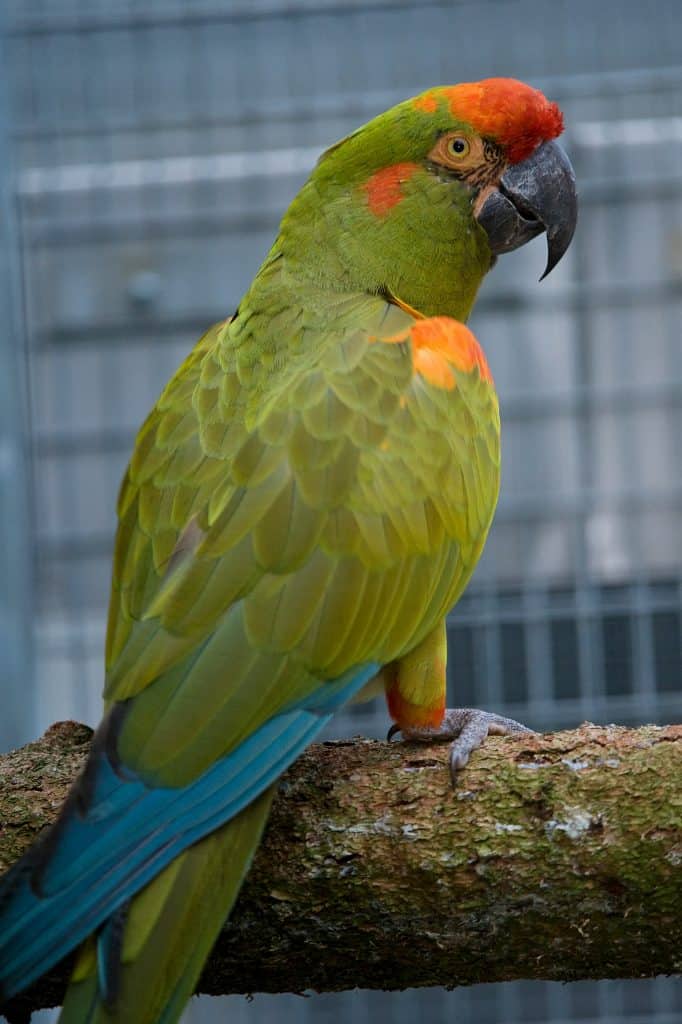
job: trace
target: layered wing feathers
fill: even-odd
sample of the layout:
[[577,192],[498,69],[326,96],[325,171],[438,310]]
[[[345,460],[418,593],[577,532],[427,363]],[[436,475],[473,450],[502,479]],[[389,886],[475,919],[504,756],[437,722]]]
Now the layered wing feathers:
[[[461,592],[477,558],[492,515],[498,487],[498,421],[494,390],[476,369],[456,372],[458,386],[445,391],[416,374],[407,332],[413,319],[392,305],[363,297],[360,310],[346,308],[326,334],[307,326],[285,360],[270,355],[266,389],[260,389],[252,349],[257,320],[216,326],[205,336],[163,394],[143,428],[122,491],[108,645],[107,699],[114,701],[136,695],[121,747],[137,768],[176,783],[161,765],[184,766],[177,779],[197,773],[294,698],[302,701],[322,683],[365,663],[392,661],[429,631]],[[402,330],[405,341],[392,343]]]
[[[0,944],[5,991],[15,992],[109,918],[100,934],[97,978],[92,947],[85,948],[65,1010],[66,1019],[104,1020],[110,991],[124,1010],[147,960],[162,955],[135,925],[138,907],[157,900],[159,914],[182,918],[182,865],[197,862],[196,879],[210,892],[212,872],[225,879],[225,907],[216,908],[213,935],[237,890],[263,819],[249,819],[242,836],[239,814],[266,790],[343,703],[352,698],[382,666],[406,654],[434,629],[463,589],[481,550],[497,496],[499,453],[497,408],[493,388],[474,365],[441,367],[437,351],[420,360],[435,379],[417,372],[410,316],[377,298],[341,299],[332,330],[322,331],[297,313],[286,353],[256,343],[263,319],[247,315],[209,330],[163,393],[141,431],[121,493],[107,649],[106,697],[112,711],[98,735],[85,777],[45,845],[16,866],[4,882],[6,925]],[[167,1005],[171,1020],[192,986],[201,962],[169,947],[179,997]],[[168,981],[155,974],[149,1020],[168,999]],[[116,916],[133,895],[131,916],[118,950]],[[157,874],[190,847],[198,851],[162,877]],[[193,845],[218,828],[204,849]],[[116,982],[120,952],[124,982]],[[276,319],[284,331],[286,309]]]

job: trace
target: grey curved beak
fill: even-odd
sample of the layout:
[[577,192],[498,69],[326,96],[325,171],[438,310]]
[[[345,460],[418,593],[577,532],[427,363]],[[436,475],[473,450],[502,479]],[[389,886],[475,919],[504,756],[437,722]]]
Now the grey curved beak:
[[548,257],[546,268],[540,280],[547,276],[560,260],[570,245],[577,221],[577,197],[575,177],[571,164],[565,152],[556,142],[550,141],[542,144],[524,161],[508,169],[502,177],[498,189],[491,192],[482,205],[477,217],[479,223],[486,231],[492,252],[497,255],[512,251],[544,231],[547,236]]

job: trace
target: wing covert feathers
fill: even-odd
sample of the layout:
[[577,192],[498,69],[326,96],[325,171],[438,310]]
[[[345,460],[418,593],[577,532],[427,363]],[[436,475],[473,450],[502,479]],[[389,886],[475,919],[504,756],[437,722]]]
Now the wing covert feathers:
[[[242,881],[267,814],[271,785],[339,707],[357,694],[380,670],[398,666],[396,700],[429,704],[428,715],[438,713],[431,696],[439,684],[443,618],[472,573],[493,516],[499,481],[499,416],[489,369],[470,331],[454,321],[415,318],[379,297],[338,295],[319,312],[277,301],[265,312],[251,295],[234,319],[207,332],[163,392],[142,428],[121,490],[107,644],[106,698],[116,730],[96,757],[87,787],[67,806],[36,886],[33,861],[8,875],[7,991],[14,991],[98,927],[101,932],[82,947],[62,1021],[169,1023],[176,1020]],[[273,260],[256,279],[263,291],[280,271]],[[419,650],[428,651],[432,667],[424,673]]]
[[[202,708],[203,717],[232,716],[232,702],[280,667],[295,686],[315,685],[368,660],[389,661],[414,644],[456,600],[473,568],[492,517],[499,480],[499,423],[495,393],[482,353],[466,328],[444,318],[417,321],[383,300],[364,298],[344,301],[330,326],[303,325],[282,356],[261,341],[260,358],[271,357],[260,382],[256,332],[263,319],[246,315],[209,331],[165,390],[143,428],[122,490],[108,641],[107,699],[126,699],[151,687],[167,721],[175,700],[182,718],[197,678],[219,672],[222,658],[245,668],[226,679]],[[446,363],[453,386],[441,387],[419,371],[417,355],[429,348],[430,329],[434,354]],[[277,711],[277,698],[264,701],[264,715]],[[287,313],[281,310],[273,319],[284,333]]]

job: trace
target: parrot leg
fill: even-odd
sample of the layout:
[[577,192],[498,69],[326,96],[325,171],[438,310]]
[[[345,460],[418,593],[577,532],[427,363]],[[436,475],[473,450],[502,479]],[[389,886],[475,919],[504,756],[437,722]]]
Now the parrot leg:
[[458,772],[466,765],[472,752],[483,744],[488,735],[515,735],[532,733],[534,731],[515,720],[482,710],[469,708],[446,709],[442,723],[438,726],[401,726],[394,724],[388,732],[388,741],[399,731],[405,740],[429,743],[452,740],[449,759],[451,775],[454,783]]
[[472,752],[482,745],[488,735],[515,735],[533,732],[518,721],[492,713],[472,708],[445,709],[447,641],[444,618],[417,646],[397,660],[383,667],[378,677],[385,686],[389,712],[395,720],[388,733],[388,741],[399,731],[404,740],[431,743],[441,741],[452,741],[449,760],[451,776],[454,784],[458,772],[466,765]]

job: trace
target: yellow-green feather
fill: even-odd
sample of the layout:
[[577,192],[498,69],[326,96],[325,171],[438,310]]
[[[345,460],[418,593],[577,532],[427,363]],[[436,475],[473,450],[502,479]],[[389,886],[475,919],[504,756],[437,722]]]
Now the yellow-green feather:
[[121,964],[115,1003],[110,1007],[102,1001],[99,994],[95,944],[92,938],[80,948],[60,1018],[60,1024],[170,1024],[179,1018],[196,985],[204,963],[237,896],[267,818],[273,793],[270,788],[232,820],[183,852],[133,899],[126,915],[120,950]]
[[[177,785],[190,780],[288,702],[360,663],[392,661],[415,645],[456,598],[470,574],[492,517],[498,486],[498,422],[494,392],[476,371],[457,374],[457,388],[443,391],[414,374],[410,344],[382,344],[412,322],[408,314],[379,298],[347,296],[315,323],[312,312],[303,318],[307,344],[294,350],[245,304],[235,319],[208,332],[165,391],[144,427],[120,500],[124,515],[118,542],[108,649],[107,700],[134,698],[119,745],[124,761],[158,784]],[[288,354],[264,370],[250,354],[257,343],[251,331],[258,330],[261,350],[281,344]],[[250,385],[228,384],[248,363]],[[275,316],[278,333],[285,328],[285,310]]]
[[[415,374],[410,343],[384,343],[414,322],[409,315],[383,299],[362,294],[340,297],[318,313],[304,302],[278,308],[269,321],[264,308],[282,266],[276,261],[264,271],[232,322],[217,325],[204,336],[163,393],[143,427],[121,493],[107,649],[106,701],[129,701],[117,752],[127,766],[154,785],[179,786],[189,783],[281,709],[313,693],[322,684],[365,662],[387,664],[406,655],[438,628],[472,573],[492,517],[499,483],[499,424],[494,391],[474,370],[457,374],[454,389],[442,390]],[[150,1023],[168,1002],[166,1021],[175,1020],[235,895],[260,834],[268,799],[186,852],[133,899],[123,947],[123,986],[114,1011],[97,1004],[92,1021],[122,1022],[145,986],[144,1006],[134,1019]],[[85,946],[65,1009],[65,1021],[75,1020],[96,991],[93,956]],[[439,685],[432,672],[422,687]]]

